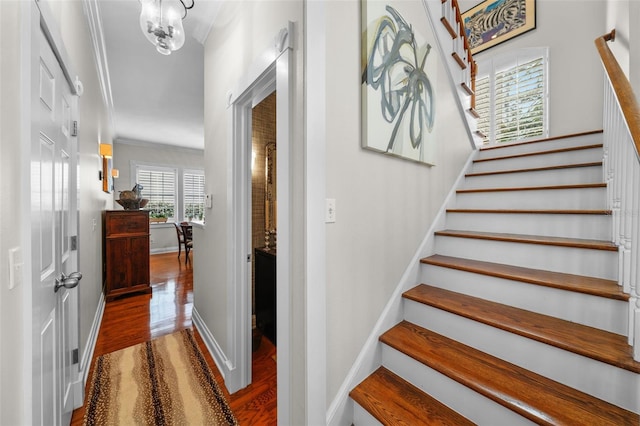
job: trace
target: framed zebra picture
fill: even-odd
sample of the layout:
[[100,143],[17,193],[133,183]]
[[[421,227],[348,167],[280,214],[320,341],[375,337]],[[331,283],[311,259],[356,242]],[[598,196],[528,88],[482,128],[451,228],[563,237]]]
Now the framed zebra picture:
[[472,54],[480,52],[531,30],[535,28],[536,23],[535,0],[485,0],[462,14],[462,18],[464,23]]

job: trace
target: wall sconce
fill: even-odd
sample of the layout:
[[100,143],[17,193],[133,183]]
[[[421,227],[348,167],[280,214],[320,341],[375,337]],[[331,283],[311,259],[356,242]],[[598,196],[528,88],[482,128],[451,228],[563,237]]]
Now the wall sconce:
[[119,169],[117,169],[113,168],[111,174],[114,179],[117,178],[119,178]]
[[99,153],[102,158],[102,169],[99,173],[99,178],[103,183],[103,192],[109,193],[112,191],[113,187],[112,164],[113,148],[112,144],[107,144],[99,143]]

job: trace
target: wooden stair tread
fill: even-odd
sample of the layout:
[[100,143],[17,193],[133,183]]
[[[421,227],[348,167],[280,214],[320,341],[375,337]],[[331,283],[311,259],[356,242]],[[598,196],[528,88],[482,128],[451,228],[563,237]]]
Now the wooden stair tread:
[[640,363],[633,360],[632,348],[627,342],[627,337],[576,323],[494,302],[431,286],[422,284],[402,294],[403,297],[476,321],[587,357],[636,373],[640,373]]
[[456,32],[453,27],[445,17],[442,17],[440,20],[445,27],[448,32],[452,38],[453,39],[457,38],[457,36]]
[[472,96],[474,95],[474,91],[464,82],[463,81],[460,85],[462,88],[467,94],[467,95]]
[[568,247],[600,250],[609,251],[618,251],[617,246],[609,241],[594,240],[559,237],[514,234],[506,233],[497,233],[473,231],[444,230],[435,232],[435,236],[445,236],[463,238],[478,239],[519,243]]
[[520,169],[515,169],[495,171],[481,172],[469,173],[464,176],[466,177],[472,177],[507,174],[514,173],[530,172],[545,171],[558,170],[572,168],[592,167],[597,166],[601,167],[604,164],[600,161],[601,162],[596,162],[582,163],[561,165],[540,167]]
[[465,63],[461,57],[459,56],[457,52],[453,52],[452,55],[452,56],[456,62],[462,70],[466,69],[467,67]]
[[582,146],[561,148],[543,151],[530,152],[513,154],[501,156],[487,158],[477,159],[473,160],[473,163],[485,162],[490,161],[518,158],[550,154],[561,153],[598,148],[602,148],[604,144],[591,144]]
[[510,187],[488,188],[466,189],[458,189],[455,193],[472,193],[495,192],[521,191],[544,190],[555,190],[578,189],[605,188],[608,186],[604,183],[591,183],[589,184],[581,184],[559,185],[532,186],[522,187]]
[[350,392],[349,396],[384,425],[474,425],[472,422],[414,386],[384,367],[380,367]]
[[421,263],[506,279],[586,294],[617,300],[628,301],[629,297],[615,281],[598,278],[563,273],[540,270],[509,265],[474,260],[440,255],[433,255],[421,260]]
[[558,215],[567,214],[590,215],[605,215],[607,216],[612,214],[611,210],[551,210],[553,209],[545,210],[527,210],[505,209],[447,209],[446,213],[487,213],[510,214],[560,214]]
[[513,146],[526,145],[537,143],[540,143],[575,137],[586,136],[594,134],[599,134],[603,133],[603,130],[594,130],[592,131],[581,132],[577,133],[564,135],[537,139],[524,142],[507,143],[503,144],[480,148],[481,151],[488,150],[492,150],[511,147]]
[[550,425],[567,424],[591,425],[595,424],[626,425],[638,424],[640,417],[636,414],[517,366],[499,359],[406,321],[403,321],[379,337],[380,341],[521,415],[537,423]]

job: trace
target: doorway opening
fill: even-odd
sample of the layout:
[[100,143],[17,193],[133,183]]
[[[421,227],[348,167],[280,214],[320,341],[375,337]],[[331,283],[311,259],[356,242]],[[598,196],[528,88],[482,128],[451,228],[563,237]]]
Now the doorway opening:
[[256,352],[265,338],[272,346],[277,346],[276,298],[277,278],[276,268],[277,250],[277,197],[276,148],[276,92],[273,92],[252,108],[252,162],[251,166],[252,184],[252,211],[251,215],[252,231],[252,251],[253,255],[252,270],[252,349]]
[[[275,48],[271,45],[258,57],[238,83],[236,90],[229,93],[228,102],[231,127],[229,159],[231,164],[228,177],[231,184],[229,201],[228,218],[229,230],[228,237],[230,276],[227,287],[228,304],[231,314],[228,335],[229,344],[228,357],[220,363],[226,367],[225,384],[232,393],[245,387],[252,382],[252,318],[253,311],[252,284],[253,245],[252,240],[252,175],[251,171],[252,149],[252,122],[253,108],[275,92],[277,138],[277,161],[273,161],[274,175],[280,184],[274,190],[277,194],[273,204],[273,214],[269,219],[277,232],[277,256],[275,256],[277,283],[275,290],[277,324],[272,325],[277,331],[277,389],[277,411],[278,423],[290,424],[291,396],[290,389],[292,365],[291,360],[291,227],[291,167],[290,162],[292,146],[293,84],[291,36],[294,24],[289,23],[276,36]],[[275,235],[269,235],[270,247],[272,239]]]
[[[251,214],[252,246],[252,351],[261,357],[270,357],[274,363],[260,361],[262,368],[267,366],[269,371],[264,371],[260,373],[275,377],[277,373],[277,320],[276,296],[277,280],[276,266],[277,254],[277,184],[276,161],[276,92],[273,92],[252,108],[251,121],[252,149],[251,176],[252,210]],[[253,356],[253,370],[254,372],[257,357]]]

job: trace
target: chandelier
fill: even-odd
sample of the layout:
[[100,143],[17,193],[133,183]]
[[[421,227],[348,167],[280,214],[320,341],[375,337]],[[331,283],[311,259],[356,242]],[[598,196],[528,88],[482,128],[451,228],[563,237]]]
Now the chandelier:
[[186,6],[183,0],[141,0],[140,26],[147,39],[155,46],[157,51],[164,55],[170,55],[172,51],[180,49],[183,45],[185,40],[185,36],[182,21],[187,15],[187,10],[194,6],[194,0],[191,0],[190,6]]

